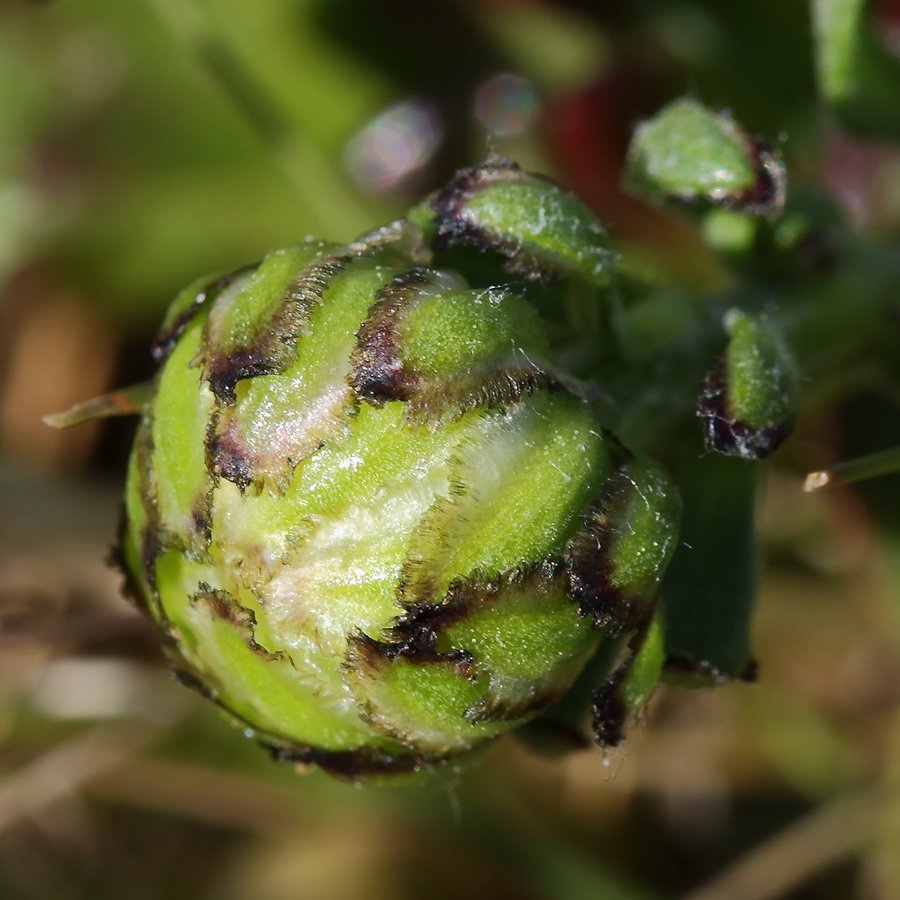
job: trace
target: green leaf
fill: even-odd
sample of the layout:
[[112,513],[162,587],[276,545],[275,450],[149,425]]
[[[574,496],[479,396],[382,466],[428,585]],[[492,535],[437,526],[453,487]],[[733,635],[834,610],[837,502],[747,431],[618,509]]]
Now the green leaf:
[[871,10],[865,0],[813,0],[813,10],[817,72],[820,92],[845,128],[864,135],[900,139],[900,63],[877,37],[868,19]]

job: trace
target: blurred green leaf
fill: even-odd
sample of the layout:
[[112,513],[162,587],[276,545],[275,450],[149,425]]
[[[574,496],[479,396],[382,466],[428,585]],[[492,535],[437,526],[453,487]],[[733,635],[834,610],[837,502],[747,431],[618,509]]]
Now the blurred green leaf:
[[813,0],[816,59],[820,92],[843,126],[854,132],[875,137],[900,138],[900,117],[896,114],[900,104],[900,61],[875,34],[872,18],[874,4],[863,0]]

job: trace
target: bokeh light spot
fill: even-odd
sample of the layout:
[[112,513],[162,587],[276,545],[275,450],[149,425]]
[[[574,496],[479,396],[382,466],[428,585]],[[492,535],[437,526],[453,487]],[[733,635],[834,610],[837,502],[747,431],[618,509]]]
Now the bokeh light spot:
[[427,163],[439,146],[443,135],[443,131],[439,115],[433,105],[422,101],[405,101],[390,107],[365,125],[345,146],[344,161],[347,170],[360,187],[369,192],[380,193],[391,190]]
[[476,92],[474,107],[475,114],[479,121],[494,135],[507,137],[521,134],[533,125],[538,115],[539,105],[536,91],[528,81],[516,75],[507,73],[498,73],[480,84]]

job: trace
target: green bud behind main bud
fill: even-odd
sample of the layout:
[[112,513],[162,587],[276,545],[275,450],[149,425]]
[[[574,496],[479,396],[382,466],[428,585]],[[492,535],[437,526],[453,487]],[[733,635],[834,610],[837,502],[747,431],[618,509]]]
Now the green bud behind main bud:
[[[478,177],[452,210],[446,193],[432,221],[424,206],[410,222],[343,246],[306,241],[272,252],[258,266],[190,286],[172,305],[154,351],[162,365],[142,414],[129,469],[123,555],[149,613],[165,629],[176,668],[280,756],[351,777],[418,770],[450,763],[536,715],[564,694],[602,642],[627,642],[651,614],[661,574],[674,546],[679,501],[665,473],[651,460],[632,454],[602,428],[572,380],[556,369],[539,314],[498,275],[496,286],[473,289],[458,272],[425,266],[431,245],[456,239],[502,255],[539,277],[549,265],[554,278],[577,266],[596,277],[608,253],[597,243],[602,232],[579,204],[577,225],[558,217],[536,233],[529,206],[560,210],[578,203],[558,187],[504,164],[503,193],[479,207]],[[480,208],[479,237],[450,221]],[[414,244],[415,264],[402,248]]]
[[728,344],[723,354],[715,360],[708,372],[701,391],[696,413],[703,421],[704,438],[707,448],[721,454],[750,459],[763,459],[778,449],[792,429],[797,376],[794,360],[776,326],[764,317],[756,317],[734,307],[726,313],[723,324],[728,335]]

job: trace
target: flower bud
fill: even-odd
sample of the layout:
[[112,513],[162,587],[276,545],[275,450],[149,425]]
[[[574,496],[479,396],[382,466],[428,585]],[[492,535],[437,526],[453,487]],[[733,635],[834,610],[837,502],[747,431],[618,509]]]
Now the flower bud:
[[[123,557],[150,614],[165,630],[175,667],[281,757],[353,778],[434,768],[463,758],[498,735],[534,717],[565,692],[601,643],[628,635],[651,613],[660,577],[674,546],[679,510],[677,494],[659,465],[631,453],[597,423],[590,405],[554,366],[545,328],[535,308],[504,284],[474,290],[458,273],[419,264],[398,265],[399,249],[365,239],[345,247],[307,241],[271,252],[259,265],[195,284],[176,299],[155,346],[161,368],[145,404],[129,468]],[[456,211],[475,230],[455,232],[497,247],[529,204],[552,212],[543,230],[509,239],[515,264],[598,273],[608,256],[577,201],[543,181],[506,168],[497,180],[478,178]],[[438,216],[438,234],[446,235],[447,217]]]
[[479,166],[460,170],[445,188],[435,194],[413,212],[412,219],[421,229],[425,240],[434,251],[457,247],[474,247],[477,251],[498,253],[505,258],[504,270],[530,281],[551,282],[567,275],[574,275],[600,287],[608,284],[615,256],[608,248],[604,230],[590,211],[574,196],[547,178],[523,171],[517,164],[504,160],[490,160]]
[[774,452],[789,434],[792,426],[796,373],[792,356],[774,326],[763,319],[754,317],[738,309],[732,309],[725,315],[725,328],[729,335],[729,342],[725,353],[715,361],[708,373],[700,396],[697,413],[703,421],[705,442],[708,448],[719,453],[751,459],[762,459]]
[[672,201],[691,203],[699,201],[749,214],[777,218],[785,202],[786,178],[784,165],[762,139],[748,133],[728,113],[712,111],[691,98],[682,98],[674,101],[636,129],[629,148],[625,181],[632,192],[659,202]]

